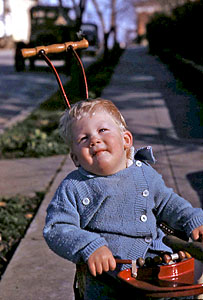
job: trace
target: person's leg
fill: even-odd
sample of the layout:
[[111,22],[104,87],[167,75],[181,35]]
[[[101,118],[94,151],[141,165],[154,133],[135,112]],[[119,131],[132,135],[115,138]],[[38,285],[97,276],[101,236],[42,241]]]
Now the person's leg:
[[144,293],[140,294],[139,290],[138,290],[123,282],[111,276],[107,273],[104,273],[95,277],[91,276],[88,272],[88,274],[86,278],[86,285],[85,289],[84,300],[120,300],[129,299],[138,300],[143,299],[141,300],[149,299],[144,296]]

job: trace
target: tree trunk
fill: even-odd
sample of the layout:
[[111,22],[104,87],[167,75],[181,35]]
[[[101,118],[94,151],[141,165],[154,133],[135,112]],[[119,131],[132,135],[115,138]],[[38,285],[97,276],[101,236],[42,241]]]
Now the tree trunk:
[[117,42],[117,35],[116,20],[116,0],[112,0],[112,4],[111,2],[112,7],[111,10],[112,8],[111,21],[111,30],[114,34],[114,44],[118,43]]
[[111,17],[110,24],[111,27],[108,32],[105,27],[105,24],[103,15],[99,7],[97,0],[92,0],[92,2],[94,5],[96,11],[101,23],[103,32],[103,36],[104,54],[104,58],[107,59],[108,57],[108,50],[109,52],[108,45],[108,41],[109,37],[112,32],[114,33],[114,46],[117,42],[116,17],[116,0],[111,0]]
[[[71,74],[71,84],[70,99],[72,103],[85,98],[85,92],[83,78],[80,67],[76,59],[73,54],[68,57],[70,57],[70,61],[71,67],[70,66]],[[79,4],[77,5],[75,1],[76,0],[72,0],[73,5],[75,9],[76,17],[76,32],[79,32],[82,23],[82,19],[85,8],[86,2],[86,0],[80,0]],[[81,50],[77,50],[77,54],[81,57]]]
[[58,0],[59,2],[59,7],[63,7],[63,0]]

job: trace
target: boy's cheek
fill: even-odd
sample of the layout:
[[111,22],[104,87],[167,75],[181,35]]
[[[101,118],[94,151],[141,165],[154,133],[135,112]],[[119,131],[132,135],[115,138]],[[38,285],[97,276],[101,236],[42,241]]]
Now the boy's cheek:
[[73,153],[70,154],[70,155],[73,162],[76,167],[79,167],[80,165],[77,155],[76,155]]

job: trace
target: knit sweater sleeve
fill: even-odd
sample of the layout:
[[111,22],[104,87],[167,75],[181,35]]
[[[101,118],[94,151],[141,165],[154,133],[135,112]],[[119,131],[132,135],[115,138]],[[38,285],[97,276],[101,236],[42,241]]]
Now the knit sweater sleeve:
[[173,189],[167,187],[164,182],[161,175],[159,175],[154,169],[154,173],[153,177],[154,181],[155,197],[155,207],[154,212],[158,221],[164,221],[170,226],[177,230],[184,231],[189,238],[192,231],[199,226],[203,225],[203,210],[200,208],[194,208],[188,201],[181,197],[173,191]]
[[59,187],[56,192],[54,197],[49,205],[47,209],[47,215],[45,225],[43,232],[44,237],[50,249],[60,256],[73,262],[76,263],[88,260],[89,256],[98,248],[107,244],[106,240],[96,233],[85,230],[80,227],[80,216],[77,210],[77,206],[75,198],[72,192],[73,187],[70,182],[63,182]]

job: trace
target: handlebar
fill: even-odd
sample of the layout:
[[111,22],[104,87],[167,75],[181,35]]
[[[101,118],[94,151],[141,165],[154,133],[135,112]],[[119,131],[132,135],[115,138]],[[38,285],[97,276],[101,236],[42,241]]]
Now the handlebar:
[[38,46],[34,48],[25,48],[21,49],[22,56],[25,58],[31,57],[36,55],[42,50],[46,53],[44,54],[53,53],[58,53],[63,52],[67,50],[69,46],[71,46],[75,49],[77,49],[88,48],[89,44],[87,40],[86,39],[82,39],[84,40],[73,42],[73,41],[62,43],[64,44],[54,44],[47,46]]

